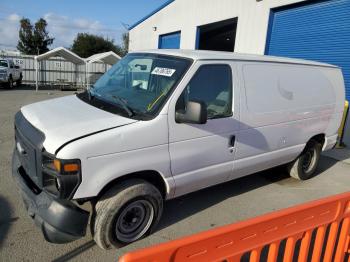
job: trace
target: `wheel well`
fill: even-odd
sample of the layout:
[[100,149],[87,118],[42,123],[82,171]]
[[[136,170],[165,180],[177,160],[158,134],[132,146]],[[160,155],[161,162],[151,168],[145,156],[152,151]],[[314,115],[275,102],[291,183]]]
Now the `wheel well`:
[[308,142],[312,140],[314,140],[321,144],[322,148],[325,142],[325,134],[319,134],[314,136],[308,141]]
[[147,171],[142,171],[128,174],[117,178],[113,180],[106,185],[104,187],[99,193],[97,198],[98,198],[111,188],[120,182],[132,179],[142,179],[148,182],[156,187],[160,192],[163,198],[164,199],[165,199],[167,190],[166,184],[163,178],[160,174],[159,172],[152,170],[145,170]]

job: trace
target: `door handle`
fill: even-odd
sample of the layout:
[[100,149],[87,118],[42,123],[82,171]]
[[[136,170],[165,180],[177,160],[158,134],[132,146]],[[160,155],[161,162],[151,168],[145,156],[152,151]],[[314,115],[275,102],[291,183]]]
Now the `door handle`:
[[235,135],[232,135],[230,138],[230,146],[233,147],[235,146]]

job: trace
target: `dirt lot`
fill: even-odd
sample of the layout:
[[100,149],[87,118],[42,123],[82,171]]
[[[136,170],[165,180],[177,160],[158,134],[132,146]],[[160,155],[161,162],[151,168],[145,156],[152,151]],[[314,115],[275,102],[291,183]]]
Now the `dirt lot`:
[[119,250],[105,251],[99,249],[92,240],[89,233],[84,239],[68,244],[58,245],[46,243],[40,232],[26,213],[19,193],[11,177],[10,171],[11,163],[11,155],[14,144],[13,137],[13,118],[15,113],[23,105],[72,93],[57,91],[41,91],[37,93],[30,90],[14,90],[8,91],[0,89],[0,261],[66,261],[72,259],[78,261],[115,261],[121,255],[128,251],[173,239],[186,235],[227,224],[314,199],[350,190],[349,176],[350,166],[344,162],[338,162],[334,159],[323,156],[318,171],[318,175],[309,181],[301,182],[288,177],[283,169],[277,168],[214,187],[173,200],[166,203],[163,217],[156,233],[149,237]]

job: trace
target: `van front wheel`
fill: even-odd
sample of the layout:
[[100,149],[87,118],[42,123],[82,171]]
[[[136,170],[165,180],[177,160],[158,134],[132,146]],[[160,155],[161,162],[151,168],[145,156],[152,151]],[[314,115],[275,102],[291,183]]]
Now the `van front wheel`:
[[126,181],[106,192],[99,201],[95,204],[95,212],[92,218],[91,226],[94,239],[98,246],[104,249],[116,248],[133,242],[140,239],[153,231],[160,219],[163,208],[163,199],[158,189],[150,183],[140,179],[133,179],[135,180]]
[[312,140],[307,143],[306,147],[300,156],[295,160],[289,164],[288,163],[287,169],[291,177],[295,178],[299,180],[306,180],[312,177],[314,174],[316,170],[319,161],[320,155],[322,148],[321,144],[316,141]]

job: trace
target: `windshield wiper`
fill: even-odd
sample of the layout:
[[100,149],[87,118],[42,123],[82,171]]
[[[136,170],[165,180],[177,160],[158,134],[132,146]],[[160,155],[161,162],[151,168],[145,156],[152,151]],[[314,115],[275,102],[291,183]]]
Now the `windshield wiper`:
[[134,116],[134,113],[132,109],[131,110],[131,106],[130,108],[125,101],[119,97],[114,95],[110,96],[119,102],[119,103],[128,115],[130,117]]

